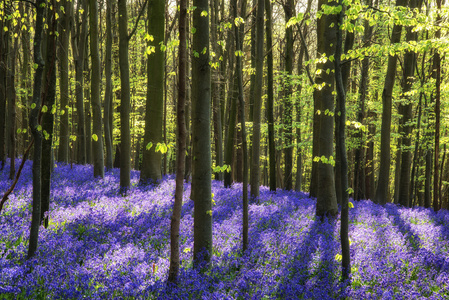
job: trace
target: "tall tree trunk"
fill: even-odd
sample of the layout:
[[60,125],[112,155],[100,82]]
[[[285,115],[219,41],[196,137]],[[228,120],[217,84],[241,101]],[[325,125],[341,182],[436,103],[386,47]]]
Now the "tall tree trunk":
[[[340,173],[336,176],[340,176],[341,190],[341,220],[340,237],[342,252],[342,276],[343,280],[347,280],[351,271],[350,264],[350,255],[348,229],[349,225],[349,221],[348,212],[349,208],[348,203],[348,168],[345,136],[346,108],[346,88],[344,80],[344,76],[349,77],[349,70],[347,70],[345,75],[341,65],[342,46],[343,42],[342,33],[340,26],[343,22],[343,18],[344,10],[342,9],[338,15],[338,18],[336,34],[336,44],[334,65],[335,67],[335,76],[337,95],[337,110],[340,114],[338,119],[340,130],[338,133],[337,143],[339,143],[340,159]],[[338,6],[343,7],[343,0],[339,0]],[[347,33],[347,38],[349,33]]]
[[212,214],[211,191],[211,164],[210,121],[211,87],[209,57],[209,8],[207,0],[194,0],[193,4],[196,8],[193,13],[193,27],[197,29],[193,37],[193,52],[198,53],[197,57],[193,57],[192,72],[192,130],[193,150],[192,179],[192,199],[194,202],[194,264],[197,268],[201,265],[201,261],[209,262],[212,254]]
[[[373,200],[375,203],[384,204],[389,200],[390,165],[391,159],[390,152],[391,122],[392,100],[392,94],[396,75],[397,55],[389,56],[388,61],[387,72],[385,76],[385,82],[382,97],[383,108],[382,113],[380,163],[378,181],[376,192]],[[401,38],[402,25],[396,24],[393,27],[391,35],[391,45],[399,43]],[[406,7],[409,0],[396,0],[396,7]]]
[[[284,88],[284,112],[283,116],[284,124],[284,137],[285,135],[284,143],[284,176],[285,184],[284,188],[287,190],[292,190],[293,164],[293,110],[292,96],[293,92],[292,84],[293,64],[294,53],[293,50],[293,27],[291,26],[285,28],[285,37],[286,41],[285,50],[285,69]],[[283,5],[285,16],[285,22],[287,23],[295,14],[295,4],[293,0],[286,0]]]
[[113,144],[112,129],[110,125],[109,119],[112,118],[113,112],[113,97],[112,74],[112,29],[112,20],[113,0],[106,0],[106,24],[105,67],[105,79],[106,83],[105,87],[104,110],[104,129],[106,152],[106,169],[109,170],[113,168]]
[[[302,191],[303,187],[303,177],[302,173],[303,165],[302,160],[303,150],[301,144],[302,141],[301,136],[301,130],[300,126],[301,122],[302,106],[300,98],[299,98],[296,104],[296,138],[297,150],[296,163],[297,169],[296,173],[295,190],[298,191]],[[302,76],[304,69],[309,67],[303,65],[304,57],[308,58],[308,53],[307,46],[305,43],[305,39],[308,34],[309,27],[306,22],[302,24],[303,29],[299,28],[298,29],[300,35],[301,43],[300,53],[299,54],[297,67],[298,69],[298,76]],[[305,15],[307,19],[306,20],[310,19],[310,12],[312,4],[312,0],[308,0]],[[302,87],[301,83],[298,87],[298,91],[301,95]],[[307,70],[308,74],[309,74],[308,68]]]
[[[215,153],[215,162],[216,166],[223,166],[223,145],[222,128],[220,90],[221,85],[219,81],[220,71],[218,67],[214,67],[212,72],[213,72],[212,88],[213,102],[213,108],[212,106],[213,114],[214,133]],[[219,52],[217,40],[218,33],[217,28],[217,24],[219,23],[218,14],[218,0],[212,0],[211,3],[211,43],[213,51],[218,54]],[[222,181],[223,179],[223,172],[217,172],[214,179]],[[218,62],[218,57],[212,62]]]
[[[13,181],[15,174],[15,167],[16,145],[16,99],[15,76],[15,72],[16,54],[18,50],[18,41],[17,37],[14,41],[14,45],[11,49],[10,54],[8,57],[8,69],[9,69],[7,78],[8,108],[8,116],[10,121],[9,134],[9,140],[10,150],[9,148],[10,166],[9,179]],[[12,34],[10,34],[10,41],[9,43],[12,47]],[[16,32],[16,29],[13,30]]]
[[32,169],[33,181],[33,192],[32,219],[30,229],[30,237],[27,257],[29,258],[33,257],[37,248],[39,231],[41,216],[41,175],[42,153],[42,131],[38,129],[39,122],[38,117],[41,106],[41,100],[42,80],[44,68],[44,62],[41,51],[43,26],[45,0],[36,0],[36,17],[34,43],[34,62],[37,67],[35,70],[34,81],[33,100],[32,109],[30,113],[30,129],[32,133],[34,141],[33,170]]
[[[1,29],[0,34],[0,156],[1,166],[0,170],[3,170],[6,160],[6,143],[7,145],[6,136],[6,104],[7,90],[6,88],[7,84],[6,80],[7,74],[7,63],[8,43],[9,39],[8,37],[9,33],[5,30]],[[3,28],[7,25],[7,21],[2,20],[5,18],[1,17],[0,20],[0,28]]]
[[255,79],[254,102],[253,109],[253,132],[252,141],[251,172],[250,180],[251,190],[251,195],[254,199],[259,197],[260,173],[260,141],[261,137],[260,132],[261,115],[262,101],[263,77],[264,40],[264,0],[257,0],[256,30],[256,61],[255,66],[256,70]]
[[58,30],[59,34],[60,44],[58,56],[60,71],[60,112],[59,147],[57,158],[59,162],[68,163],[69,159],[69,81],[69,49],[71,18],[71,12],[72,2],[67,0],[62,0],[60,6],[63,10]]
[[[246,136],[245,113],[245,109],[243,84],[242,61],[242,57],[238,54],[236,57],[235,71],[238,84],[238,95],[240,112],[239,113],[240,117],[243,160],[243,177],[242,175],[243,187],[242,204],[243,208],[242,229],[243,236],[242,241],[242,251],[245,252],[248,246],[248,227],[249,229],[248,220],[248,154]],[[244,33],[244,24],[237,26],[234,23],[235,42],[237,54],[242,50],[243,44],[240,40]],[[232,0],[231,5],[234,19],[238,18],[237,0]],[[245,14],[247,1],[245,0],[241,2],[241,15]]]
[[[91,93],[89,89],[90,87],[88,83],[84,87],[84,95],[86,98],[84,117],[85,117],[85,133],[86,139],[85,137],[86,145],[86,163],[91,165],[93,160],[92,143],[92,120],[91,97]],[[91,79],[88,60],[89,55],[86,51],[85,56],[84,67],[86,75],[84,82],[90,82],[90,86],[92,84]],[[87,47],[86,50],[87,52]]]
[[147,72],[148,78],[145,123],[144,146],[142,167],[141,174],[141,182],[151,181],[156,182],[162,178],[162,159],[161,152],[156,151],[157,144],[163,142],[162,137],[163,108],[164,104],[164,51],[162,51],[160,43],[164,42],[165,34],[165,0],[150,0],[148,4],[148,19],[149,17],[148,30],[149,34],[153,36],[154,40],[148,40],[148,47],[153,47],[154,51],[148,57]]
[[[28,124],[29,106],[32,98],[31,85],[31,76],[30,59],[31,55],[29,47],[30,47],[30,34],[27,30],[21,32],[22,59],[21,72],[21,85],[23,92],[21,99],[22,108],[21,112],[22,120],[21,124],[22,138],[22,153],[24,153],[29,144],[30,140],[30,136],[28,128]],[[21,15],[28,14],[28,9],[26,3],[22,2],[19,5],[19,10]],[[29,17],[23,19],[24,21],[23,25],[29,26]]]
[[[404,55],[404,64],[402,82],[402,93],[407,102],[401,102],[402,120],[401,132],[402,138],[402,153],[401,170],[399,188],[399,203],[406,207],[411,207],[410,196],[410,182],[412,160],[411,145],[412,126],[410,122],[413,116],[412,109],[412,102],[408,95],[412,88],[413,82],[413,78],[415,73],[416,55],[413,51],[407,51]],[[408,42],[417,40],[417,33],[413,31],[413,27],[407,27],[406,32],[406,41]],[[410,9],[413,10],[421,7],[422,0],[410,0]]]
[[[315,81],[318,86],[324,86],[320,89],[315,89],[313,94],[315,106],[315,109],[320,109],[320,111],[315,111],[315,116],[318,120],[318,134],[314,130],[313,138],[318,140],[318,154],[317,156],[320,160],[317,166],[318,177],[317,188],[317,197],[316,216],[335,215],[338,211],[333,166],[334,112],[334,99],[333,95],[334,87],[334,74],[325,71],[334,69],[333,63],[328,59],[326,62],[317,64],[317,74]],[[336,24],[337,20],[336,15],[324,15],[317,20],[317,56],[326,55],[326,57],[335,54],[336,28],[330,24]],[[323,0],[319,0],[318,7],[328,2]],[[334,1],[327,4],[334,6],[338,4]]]
[[[84,67],[87,38],[87,20],[88,12],[87,14],[88,7],[85,0],[79,0],[75,17],[77,26],[72,26],[72,30],[76,30],[75,34],[72,31],[72,48],[74,53],[75,73],[75,95],[76,101],[77,123],[76,127],[77,137],[77,162],[80,164],[86,164],[86,133],[84,107],[84,73],[85,65]],[[85,11],[80,17],[80,10],[84,9]]]
[[89,17],[90,33],[90,39],[91,71],[91,99],[93,124],[92,129],[92,148],[94,168],[94,177],[104,177],[104,154],[103,149],[102,120],[101,113],[100,90],[101,79],[100,72],[101,72],[99,55],[98,42],[99,37],[98,28],[98,9],[96,1],[89,1],[90,11]]
[[[356,200],[367,199],[365,179],[365,169],[367,165],[367,161],[365,155],[365,140],[363,130],[358,130],[355,135],[356,142],[356,146],[354,158],[354,199]],[[365,118],[365,104],[368,92],[369,80],[369,67],[370,61],[369,57],[364,57],[362,63],[359,88],[359,93],[357,113],[357,122],[363,125]],[[370,45],[370,41],[373,31],[373,26],[370,26],[369,21],[365,19],[364,24],[365,29],[364,34],[363,41],[366,46]],[[366,1],[368,5],[372,5],[373,1],[371,0]]]
[[129,61],[128,52],[129,46],[128,25],[128,21],[126,0],[118,0],[119,20],[119,60],[121,84],[120,121],[120,129],[121,135],[120,150],[120,192],[125,195],[130,186],[131,154],[130,122],[130,94],[129,71]]
[[[237,81],[237,75],[234,69],[234,80],[232,80],[232,88],[230,88],[228,100],[231,102],[229,111],[228,126],[227,134],[226,139],[226,145],[224,155],[224,160],[225,164],[229,166],[233,166],[233,162],[235,138],[235,127],[237,115],[237,102],[236,104],[237,99],[236,90],[238,82]],[[231,187],[233,181],[232,174],[234,172],[233,168],[224,172],[224,187]]]
[[180,266],[179,251],[179,233],[181,214],[183,196],[183,192],[186,144],[185,110],[186,104],[186,96],[187,74],[186,70],[187,58],[186,32],[187,10],[187,0],[181,0],[180,3],[179,30],[179,40],[180,40],[178,57],[179,61],[178,70],[179,80],[178,91],[177,114],[177,164],[176,177],[175,200],[171,221],[170,242],[170,263],[168,281],[171,282],[176,283]]
[[[368,140],[366,152],[366,160],[365,183],[365,191],[366,199],[372,199],[374,196],[375,187],[374,164],[374,139],[376,128],[374,124],[368,122]],[[370,118],[374,117],[374,112],[368,111],[368,117]],[[375,99],[379,98],[376,95]]]
[[[439,166],[439,155],[440,133],[440,126],[441,104],[441,57],[438,49],[435,49],[433,60],[433,69],[432,76],[435,81],[435,90],[433,96],[435,103],[435,137],[434,160],[434,171],[433,192],[434,190],[433,199],[433,207],[435,211],[440,210],[440,195],[438,186],[440,173]],[[442,19],[440,13],[442,4],[442,0],[436,0],[437,7],[438,11],[437,18],[437,24],[439,24]],[[435,32],[435,37],[437,40],[441,38],[441,30],[440,28]]]
[[269,178],[270,191],[276,191],[276,153],[274,135],[274,97],[273,92],[274,88],[273,69],[273,54],[272,31],[272,6],[270,0],[265,0],[265,6],[267,18],[266,23],[267,56],[267,110],[268,132],[269,161]]
[[[57,44],[57,36],[51,33],[57,30],[56,7],[53,10],[49,11],[49,21],[51,21],[47,34],[47,42],[46,61],[44,75],[44,82],[45,105],[48,109],[43,113],[42,122],[42,126],[44,137],[42,144],[42,153],[46,154],[42,156],[42,173],[41,215],[41,219],[46,229],[48,226],[48,217],[45,213],[49,211],[51,182],[52,162],[52,150],[54,119],[54,115],[51,111],[51,107],[55,104],[56,92],[56,66]],[[68,73],[68,70],[61,69],[61,73],[64,72]],[[70,10],[66,8],[65,12],[69,14]],[[55,1],[52,1],[52,6],[56,5]],[[61,21],[64,22],[64,17]],[[64,45],[59,44],[64,48]]]

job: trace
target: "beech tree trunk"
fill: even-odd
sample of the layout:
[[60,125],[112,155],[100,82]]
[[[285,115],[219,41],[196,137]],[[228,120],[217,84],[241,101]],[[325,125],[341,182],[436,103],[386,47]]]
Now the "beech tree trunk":
[[37,247],[39,230],[41,218],[41,175],[42,153],[42,131],[38,129],[38,117],[42,102],[41,99],[42,79],[44,68],[44,62],[41,51],[43,26],[45,0],[36,0],[36,17],[34,43],[34,62],[37,66],[34,77],[33,104],[34,108],[31,110],[29,119],[30,121],[30,129],[32,133],[34,141],[33,167],[32,171],[33,179],[33,192],[32,215],[32,219],[30,229],[30,237],[27,257],[29,258],[33,257]]
[[[42,122],[42,126],[44,137],[42,144],[42,169],[41,174],[42,172],[41,219],[46,229],[48,226],[48,217],[45,213],[49,211],[51,181],[53,150],[53,137],[54,115],[51,111],[51,107],[55,104],[56,92],[56,66],[57,44],[57,38],[55,34],[49,34],[57,29],[56,9],[49,11],[50,22],[47,34],[47,42],[46,61],[44,75],[44,88],[45,94],[44,105],[49,108],[43,113]],[[53,5],[57,4],[53,0]],[[66,12],[70,11],[69,8]]]
[[68,163],[69,161],[69,86],[69,49],[71,18],[71,12],[72,2],[67,0],[62,0],[60,6],[65,13],[61,12],[61,18],[58,30],[59,34],[60,46],[58,49],[58,57],[60,70],[60,110],[59,108],[60,115],[59,138],[59,149],[57,158],[59,162]]
[[[317,179],[317,199],[316,216],[333,215],[338,214],[337,200],[335,187],[334,170],[332,161],[334,156],[333,151],[334,129],[334,99],[333,95],[334,87],[334,73],[325,71],[329,69],[333,71],[334,65],[329,59],[326,62],[317,64],[317,74],[315,81],[317,85],[323,85],[322,89],[315,89],[313,94],[315,110],[314,116],[318,122],[317,129],[320,131],[313,133],[313,138],[318,141],[318,154],[317,156],[320,160],[316,166],[318,174]],[[335,53],[336,35],[336,26],[330,26],[337,23],[337,17],[334,15],[324,15],[317,20],[317,56],[326,55],[326,58]],[[338,5],[335,1],[329,3],[323,0],[319,0],[318,7],[324,4],[333,5]]]
[[178,59],[179,59],[178,72],[179,79],[178,90],[177,115],[177,155],[175,199],[171,220],[170,235],[170,263],[168,281],[171,282],[176,283],[180,266],[179,251],[179,233],[181,214],[183,195],[186,144],[185,110],[186,104],[186,91],[187,79],[186,64],[187,60],[186,41],[187,0],[181,0],[180,3],[179,30],[179,39],[180,41]]
[[98,30],[98,9],[96,1],[89,1],[90,11],[89,17],[90,33],[90,39],[91,71],[91,94],[92,116],[93,124],[92,129],[92,148],[94,168],[94,177],[104,177],[104,152],[103,147],[102,122],[101,111],[100,90],[101,78],[100,73],[101,71],[99,55],[98,42],[99,35]]
[[257,0],[256,31],[256,60],[255,67],[256,71],[255,78],[254,103],[253,108],[253,132],[252,141],[251,172],[250,180],[251,190],[251,197],[255,199],[259,197],[260,173],[260,142],[261,136],[260,131],[262,100],[263,78],[264,41],[264,0]]
[[105,58],[105,86],[104,109],[104,133],[105,137],[106,159],[106,169],[109,170],[113,168],[113,141],[111,124],[110,120],[112,119],[113,115],[113,97],[112,74],[112,29],[112,14],[113,4],[112,0],[106,0],[106,33]]
[[120,115],[120,130],[121,134],[120,147],[120,192],[125,195],[130,186],[131,156],[130,120],[130,94],[129,71],[129,61],[128,52],[129,46],[128,25],[128,21],[126,0],[118,0],[119,20],[119,60],[121,84]]
[[273,70],[273,58],[272,25],[272,6],[270,0],[265,0],[265,6],[267,19],[266,22],[266,29],[267,51],[267,110],[268,132],[269,163],[269,181],[270,191],[276,191],[276,153],[274,135],[274,96],[273,91],[274,87]]
[[211,191],[211,158],[210,125],[211,86],[209,56],[209,1],[205,0],[194,0],[192,5],[196,7],[193,13],[193,27],[197,29],[193,37],[193,52],[198,53],[197,57],[193,56],[192,71],[192,135],[193,145],[192,182],[191,186],[192,192],[192,199],[194,202],[194,266],[198,267],[202,266],[202,261],[209,263],[212,255],[212,214]]
[[[385,82],[382,94],[382,100],[383,106],[382,111],[382,115],[380,155],[380,163],[377,188],[373,201],[376,203],[383,204],[387,203],[389,199],[390,165],[391,161],[390,149],[391,128],[392,94],[396,75],[397,55],[387,57],[388,61],[387,72],[385,76]],[[391,45],[399,43],[401,38],[402,25],[394,24],[391,35]],[[396,7],[402,6],[406,7],[409,0],[396,0]]]
[[[291,26],[285,28],[285,37],[286,41],[285,48],[285,67],[284,90],[283,94],[284,98],[284,112],[283,116],[284,134],[284,181],[286,190],[291,190],[293,186],[292,184],[293,180],[293,112],[293,98],[292,100],[293,90],[292,86],[293,62],[294,55],[293,48],[293,27]],[[287,23],[295,14],[295,4],[293,0],[286,0],[283,5],[285,16],[285,22]]]
[[154,40],[147,43],[148,47],[152,47],[155,51],[148,56],[147,67],[147,92],[143,156],[141,175],[140,181],[145,182],[149,181],[156,182],[162,178],[162,153],[155,151],[158,143],[163,143],[163,129],[164,85],[164,51],[162,51],[160,43],[164,42],[165,34],[165,0],[150,0],[148,4],[148,33],[153,36]]

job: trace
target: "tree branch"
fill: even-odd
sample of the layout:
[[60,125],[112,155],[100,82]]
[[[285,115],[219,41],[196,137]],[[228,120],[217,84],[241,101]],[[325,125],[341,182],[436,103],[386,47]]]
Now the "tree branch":
[[128,36],[128,40],[130,40],[135,33],[137,29],[139,21],[142,16],[145,9],[146,5],[148,1],[149,0],[145,0],[145,1],[140,11],[135,24],[133,29],[129,35]]
[[11,194],[15,187],[20,177],[21,173],[22,170],[27,159],[27,157],[31,148],[34,143],[34,137],[25,151],[25,152],[23,156],[21,164],[16,175],[16,177],[13,183],[9,189],[6,192],[2,198],[2,199],[0,202],[0,214],[4,204],[7,200],[10,194]]

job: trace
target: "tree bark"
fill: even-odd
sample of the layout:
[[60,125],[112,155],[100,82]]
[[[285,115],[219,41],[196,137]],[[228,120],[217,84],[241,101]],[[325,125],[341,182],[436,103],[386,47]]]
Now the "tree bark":
[[194,202],[194,266],[199,268],[202,264],[201,261],[210,262],[212,254],[212,214],[211,191],[211,159],[210,126],[211,87],[209,57],[209,8],[207,0],[194,0],[193,4],[196,8],[193,13],[193,27],[197,29],[193,37],[193,52],[198,54],[193,56],[192,73],[192,135],[193,145],[192,184],[192,199]]
[[[164,97],[164,51],[162,51],[160,43],[164,42],[165,34],[165,0],[150,0],[148,4],[148,19],[149,17],[148,30],[149,34],[153,36],[154,40],[148,42],[148,47],[154,47],[154,52],[148,56],[147,71],[148,78],[147,87],[146,113],[142,169],[141,174],[141,182],[151,181],[156,182],[162,178],[162,157],[161,152],[155,152],[157,144],[163,142],[162,136],[162,132]],[[152,147],[148,149],[150,143],[152,143]]]
[[[7,89],[8,106],[9,128],[9,150],[10,166],[9,179],[13,180],[15,176],[15,168],[16,146],[16,98],[15,77],[16,71],[15,73],[16,54],[18,50],[18,39],[14,39],[14,46],[10,48],[10,55],[8,55],[8,64]],[[8,44],[12,46],[12,34],[10,34],[10,40]],[[10,28],[15,31],[16,33],[16,29]]]
[[[57,38],[55,34],[51,34],[57,29],[56,8],[48,12],[50,22],[49,29],[47,32],[47,42],[46,61],[44,75],[44,85],[45,105],[48,109],[42,114],[42,126],[44,137],[42,144],[42,153],[46,154],[42,156],[42,173],[41,215],[41,219],[46,229],[48,226],[48,217],[45,213],[49,211],[50,197],[51,179],[53,151],[53,138],[54,116],[51,109],[55,103],[56,93],[56,66],[57,44]],[[68,72],[68,70],[61,70],[61,72]],[[70,11],[68,8],[65,13]],[[53,5],[57,4],[53,1]]]
[[[284,112],[283,116],[284,124],[284,174],[285,190],[292,190],[293,174],[293,120],[293,105],[292,100],[293,90],[292,86],[293,64],[294,53],[293,50],[293,27],[291,26],[285,28],[285,38],[286,42],[285,49],[285,66],[284,90],[283,94],[284,98]],[[287,23],[295,14],[295,4],[293,0],[287,0],[283,5],[285,16],[285,22]]]
[[251,197],[255,199],[259,197],[260,173],[260,141],[261,137],[260,132],[261,115],[262,101],[263,77],[264,42],[264,0],[257,0],[256,31],[256,61],[255,66],[256,70],[255,79],[254,102],[253,109],[253,127],[252,146],[251,167],[250,165],[251,173],[250,179],[251,191]]
[[98,9],[96,1],[89,1],[90,11],[89,17],[90,33],[91,74],[91,94],[92,116],[93,121],[92,132],[92,149],[94,168],[94,177],[104,177],[104,154],[103,149],[102,120],[101,113],[100,90],[101,78],[100,73],[101,71],[99,55],[98,42],[99,35],[98,30]]
[[[6,87],[7,85],[6,81],[7,75],[7,58],[9,34],[5,30],[1,29],[0,34],[0,156],[1,166],[0,170],[3,170],[4,166],[6,162],[6,143],[7,145],[6,136],[6,103],[7,91]],[[0,19],[0,28],[3,28],[6,26],[7,21],[4,21],[2,16]]]
[[171,282],[176,283],[180,266],[179,251],[179,232],[182,206],[184,177],[186,144],[185,110],[186,104],[186,91],[187,77],[186,67],[187,57],[186,40],[187,0],[181,0],[180,3],[179,30],[179,39],[180,41],[178,59],[179,59],[178,72],[179,77],[177,111],[177,127],[178,131],[177,138],[177,161],[175,199],[171,221],[170,242],[170,263],[168,281]]
[[118,0],[119,20],[119,60],[121,84],[120,115],[120,129],[121,135],[120,148],[120,192],[125,195],[130,186],[131,156],[130,120],[130,94],[129,71],[129,57],[128,53],[129,47],[128,24],[128,20],[126,0]]
[[[319,111],[315,110],[315,116],[318,121],[319,133],[314,132],[313,138],[318,140],[318,155],[319,161],[317,167],[318,176],[317,179],[317,199],[316,216],[333,215],[338,213],[334,174],[332,162],[333,158],[334,122],[334,98],[332,93],[334,90],[334,74],[326,71],[335,69],[333,64],[328,58],[326,62],[317,64],[317,75],[315,81],[318,86],[322,86],[322,89],[315,89],[313,94],[315,106]],[[330,26],[337,23],[337,19],[335,15],[323,15],[317,22],[317,56],[321,57],[322,55],[328,57],[335,53],[336,31],[336,26]],[[323,0],[319,0],[318,7],[326,3],[329,5],[338,5],[335,1],[329,3]]]
[[34,77],[34,84],[32,109],[30,113],[30,129],[32,133],[34,141],[33,170],[32,168],[33,182],[33,192],[32,215],[32,219],[30,229],[30,237],[27,257],[29,258],[33,257],[37,247],[39,230],[41,218],[41,175],[42,153],[42,131],[38,129],[39,123],[39,114],[41,107],[41,99],[42,79],[44,68],[44,61],[42,57],[41,49],[43,34],[44,5],[45,1],[43,0],[36,0],[36,17],[34,43],[34,62],[37,66]]
[[59,7],[63,8],[63,13],[61,10],[61,18],[58,29],[60,42],[60,46],[58,49],[58,56],[60,71],[60,111],[59,146],[58,154],[57,158],[59,162],[65,163],[69,163],[69,84],[69,45],[71,28],[71,12],[72,2],[67,0],[62,0]]
[[[413,117],[412,106],[412,101],[408,95],[412,88],[416,64],[416,54],[411,51],[407,51],[404,55],[404,62],[402,82],[402,93],[406,102],[401,102],[402,109],[402,126],[400,126],[402,138],[402,153],[401,170],[399,188],[399,203],[407,208],[411,206],[410,192],[412,156],[411,143],[412,126],[410,123]],[[408,42],[417,40],[417,33],[413,31],[413,27],[407,27],[406,32],[406,41]],[[410,0],[410,9],[413,10],[421,7],[422,0]]]
[[269,181],[270,191],[276,191],[276,153],[274,135],[274,96],[273,92],[274,88],[273,69],[273,59],[272,26],[272,6],[270,0],[265,0],[265,6],[267,18],[266,23],[267,57],[267,110],[268,132],[269,161]]
[[105,137],[106,159],[106,169],[109,170],[113,168],[113,141],[111,123],[108,121],[112,118],[113,112],[113,96],[112,73],[112,28],[112,16],[113,4],[112,0],[106,0],[106,25],[105,66],[105,80],[106,82],[105,87],[104,110],[104,133]]
[[[389,56],[388,61],[387,72],[385,76],[385,82],[382,94],[382,102],[383,106],[382,115],[380,157],[380,163],[378,181],[376,192],[373,200],[375,203],[384,204],[389,200],[390,165],[391,161],[390,151],[391,123],[392,99],[392,94],[396,75],[397,55]],[[393,27],[391,37],[391,45],[399,43],[401,38],[402,25],[396,24]],[[409,0],[396,0],[396,7],[402,6],[406,7]]]

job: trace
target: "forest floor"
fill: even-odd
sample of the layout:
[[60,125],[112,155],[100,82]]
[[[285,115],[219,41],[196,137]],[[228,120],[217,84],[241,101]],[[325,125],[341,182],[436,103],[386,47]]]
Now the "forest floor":
[[[343,296],[349,299],[449,299],[449,212],[420,208],[406,209],[393,204],[381,206],[368,201],[353,202],[354,208],[350,209],[350,230],[352,270],[351,281],[340,283],[341,262],[338,219],[319,221],[315,218],[316,201],[304,193],[281,191],[274,193],[262,186],[259,204],[251,203],[249,209],[249,248],[243,255],[241,251],[241,228],[242,218],[241,183],[226,190],[220,182],[213,181],[213,256],[210,268],[201,273],[192,268],[193,230],[193,202],[189,200],[190,184],[186,182],[180,233],[181,268],[178,287],[167,288],[166,282],[169,264],[169,230],[175,183],[173,177],[167,177],[157,186],[138,187],[138,172],[132,171],[132,187],[127,197],[118,194],[119,170],[107,171],[104,179],[94,179],[92,166],[56,166],[52,179],[52,193],[49,216],[51,222],[47,230],[41,227],[37,252],[33,259],[26,260],[31,214],[32,182],[31,165],[28,161],[17,186],[0,215],[0,299],[135,299],[336,299]],[[12,182],[6,179],[10,169],[6,167],[0,174],[0,195],[4,193]]]

